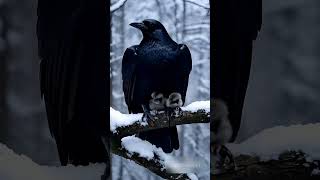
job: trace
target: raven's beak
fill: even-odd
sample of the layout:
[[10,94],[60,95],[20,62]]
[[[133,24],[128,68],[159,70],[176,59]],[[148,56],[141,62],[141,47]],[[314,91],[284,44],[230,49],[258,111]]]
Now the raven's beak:
[[140,29],[142,31],[146,31],[148,29],[147,26],[144,25],[144,23],[138,23],[134,22],[136,23],[130,23],[129,25],[136,28]]

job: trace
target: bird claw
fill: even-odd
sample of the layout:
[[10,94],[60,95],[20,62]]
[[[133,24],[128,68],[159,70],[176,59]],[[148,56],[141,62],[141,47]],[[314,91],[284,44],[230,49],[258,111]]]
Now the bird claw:
[[155,110],[151,110],[153,111],[150,111],[150,114],[154,116],[159,114],[159,112]]
[[175,107],[171,115],[172,116],[177,117],[175,118],[182,116],[182,111],[180,107],[176,107],[176,109]]
[[151,121],[155,120],[154,115],[151,114],[151,110],[150,112],[143,104],[142,108],[144,112],[142,118],[144,121],[153,120]]
[[234,158],[231,152],[228,148],[223,145],[216,145],[218,146],[214,148],[212,164],[212,173],[215,175],[221,174],[237,170],[237,169]]
[[142,119],[146,121],[150,120],[154,121],[152,120],[155,120],[154,116],[149,112],[144,112],[142,118]]

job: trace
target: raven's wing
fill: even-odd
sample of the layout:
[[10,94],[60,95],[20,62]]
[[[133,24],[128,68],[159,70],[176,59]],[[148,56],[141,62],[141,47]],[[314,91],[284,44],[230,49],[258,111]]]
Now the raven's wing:
[[[107,107],[107,103],[104,94],[107,94],[107,88],[103,87],[107,82],[103,80],[107,75],[106,59],[104,41],[98,39],[104,39],[103,33],[107,34],[104,22],[100,22],[97,17],[104,17],[104,7],[98,8],[103,4],[102,1],[85,5],[85,1],[70,1],[61,6],[61,1],[48,1],[38,0],[38,13],[37,30],[39,55],[41,60],[40,65],[40,84],[42,97],[44,97],[50,131],[55,138],[58,149],[60,160],[62,165],[68,164],[68,160],[79,161],[84,160],[80,163],[87,161],[92,161],[89,150],[85,152],[89,155],[85,157],[80,156],[81,149],[78,145],[82,142],[84,152],[88,148],[92,148],[98,154],[99,150],[94,147],[85,147],[89,141],[85,137],[90,138],[92,133],[91,127],[97,127],[101,120],[95,117],[102,114],[102,109]],[[88,119],[88,114],[92,114],[90,122],[83,122],[83,119]],[[88,128],[83,128],[85,123],[89,124]],[[97,19],[96,23],[91,19]],[[106,106],[102,108],[102,102]],[[97,100],[99,95],[101,100]],[[93,106],[93,108],[88,107],[86,106]]]
[[177,75],[178,79],[176,83],[177,85],[178,92],[180,92],[184,104],[185,100],[188,84],[189,79],[189,75],[192,69],[192,59],[191,54],[188,47],[184,44],[179,44],[178,56],[177,63],[178,63],[177,66],[179,70]]
[[132,113],[133,105],[133,96],[135,87],[136,79],[136,68],[137,56],[136,47],[138,46],[133,46],[131,47],[126,49],[122,61],[122,74],[123,86],[123,90],[125,97],[125,101],[128,107],[129,113]]
[[214,26],[212,35],[213,49],[212,73],[213,73],[211,81],[212,86],[211,87],[213,93],[212,95],[214,99],[220,99],[225,101],[230,111],[229,114],[229,118],[233,128],[233,134],[231,142],[235,141],[240,126],[243,107],[250,73],[252,54],[252,42],[256,37],[261,28],[262,20],[262,0],[231,1],[229,0],[222,0],[218,1],[215,1],[213,15],[215,20],[213,23]]
[[[39,1],[38,12],[37,33],[38,37],[39,55],[41,60],[40,65],[40,84],[42,97],[44,98],[49,126],[51,134],[53,135],[56,141],[58,148],[60,160],[62,164],[66,164],[68,160],[68,154],[66,148],[66,142],[64,138],[64,130],[68,121],[71,119],[74,111],[75,93],[77,85],[76,72],[79,71],[79,63],[75,63],[70,56],[72,36],[66,29],[73,29],[72,25],[75,25],[72,18],[69,19],[55,18],[47,12],[45,12],[46,6]],[[61,26],[60,28],[56,26]]]

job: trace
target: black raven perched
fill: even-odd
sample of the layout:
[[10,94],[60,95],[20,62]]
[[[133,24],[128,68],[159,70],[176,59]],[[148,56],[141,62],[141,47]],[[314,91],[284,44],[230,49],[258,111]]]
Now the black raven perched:
[[218,161],[212,161],[213,173],[219,173],[236,168],[232,154],[223,144],[235,141],[240,127],[243,107],[249,78],[251,63],[253,42],[261,28],[262,22],[262,0],[245,0],[241,1],[227,0],[217,0],[213,2],[213,31],[212,35],[213,55],[213,60],[211,72],[212,77],[211,86],[213,102],[213,121],[210,125],[212,141],[211,142],[212,152],[211,157]]
[[[184,104],[188,83],[189,75],[192,68],[192,61],[190,52],[187,46],[183,44],[178,44],[172,40],[165,28],[160,22],[152,19],[147,19],[140,23],[131,23],[130,25],[141,30],[143,38],[140,44],[127,48],[123,56],[122,67],[123,89],[125,96],[125,100],[128,107],[129,113],[140,113],[144,112],[147,116],[151,110],[167,110],[169,111],[175,108],[178,108]],[[169,153],[179,148],[179,142],[176,126],[139,133],[139,137],[148,141],[157,146],[162,148],[164,152]]]
[[213,60],[211,73],[213,78],[211,85],[213,99],[219,99],[225,102],[228,108],[229,114],[229,119],[233,129],[233,133],[229,141],[232,142],[236,139],[240,126],[243,106],[250,73],[252,54],[253,40],[255,40],[259,31],[260,31],[262,22],[262,0],[246,0],[242,1],[226,0],[217,0],[213,2],[213,43]]
[[107,5],[105,0],[90,1],[86,0],[71,0],[67,1],[57,0],[38,0],[38,12],[37,31],[39,51],[39,55],[41,60],[40,69],[41,93],[45,101],[48,122],[51,133],[55,138],[61,163],[63,165],[70,163],[77,165],[86,165],[92,162],[109,162],[108,148],[106,148],[101,138],[109,128],[107,107],[109,106],[108,97],[108,66],[107,62],[108,56],[106,52],[109,46],[107,40],[109,36],[107,26],[107,12],[105,8]]

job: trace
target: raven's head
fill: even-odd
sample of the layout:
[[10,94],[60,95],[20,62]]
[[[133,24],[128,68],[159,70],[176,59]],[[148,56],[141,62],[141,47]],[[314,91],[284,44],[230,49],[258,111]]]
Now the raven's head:
[[147,19],[140,22],[134,22],[129,25],[139,29],[140,29],[144,37],[144,38],[156,40],[164,40],[168,38],[170,38],[171,39],[167,32],[165,28],[159,21],[152,19]]

